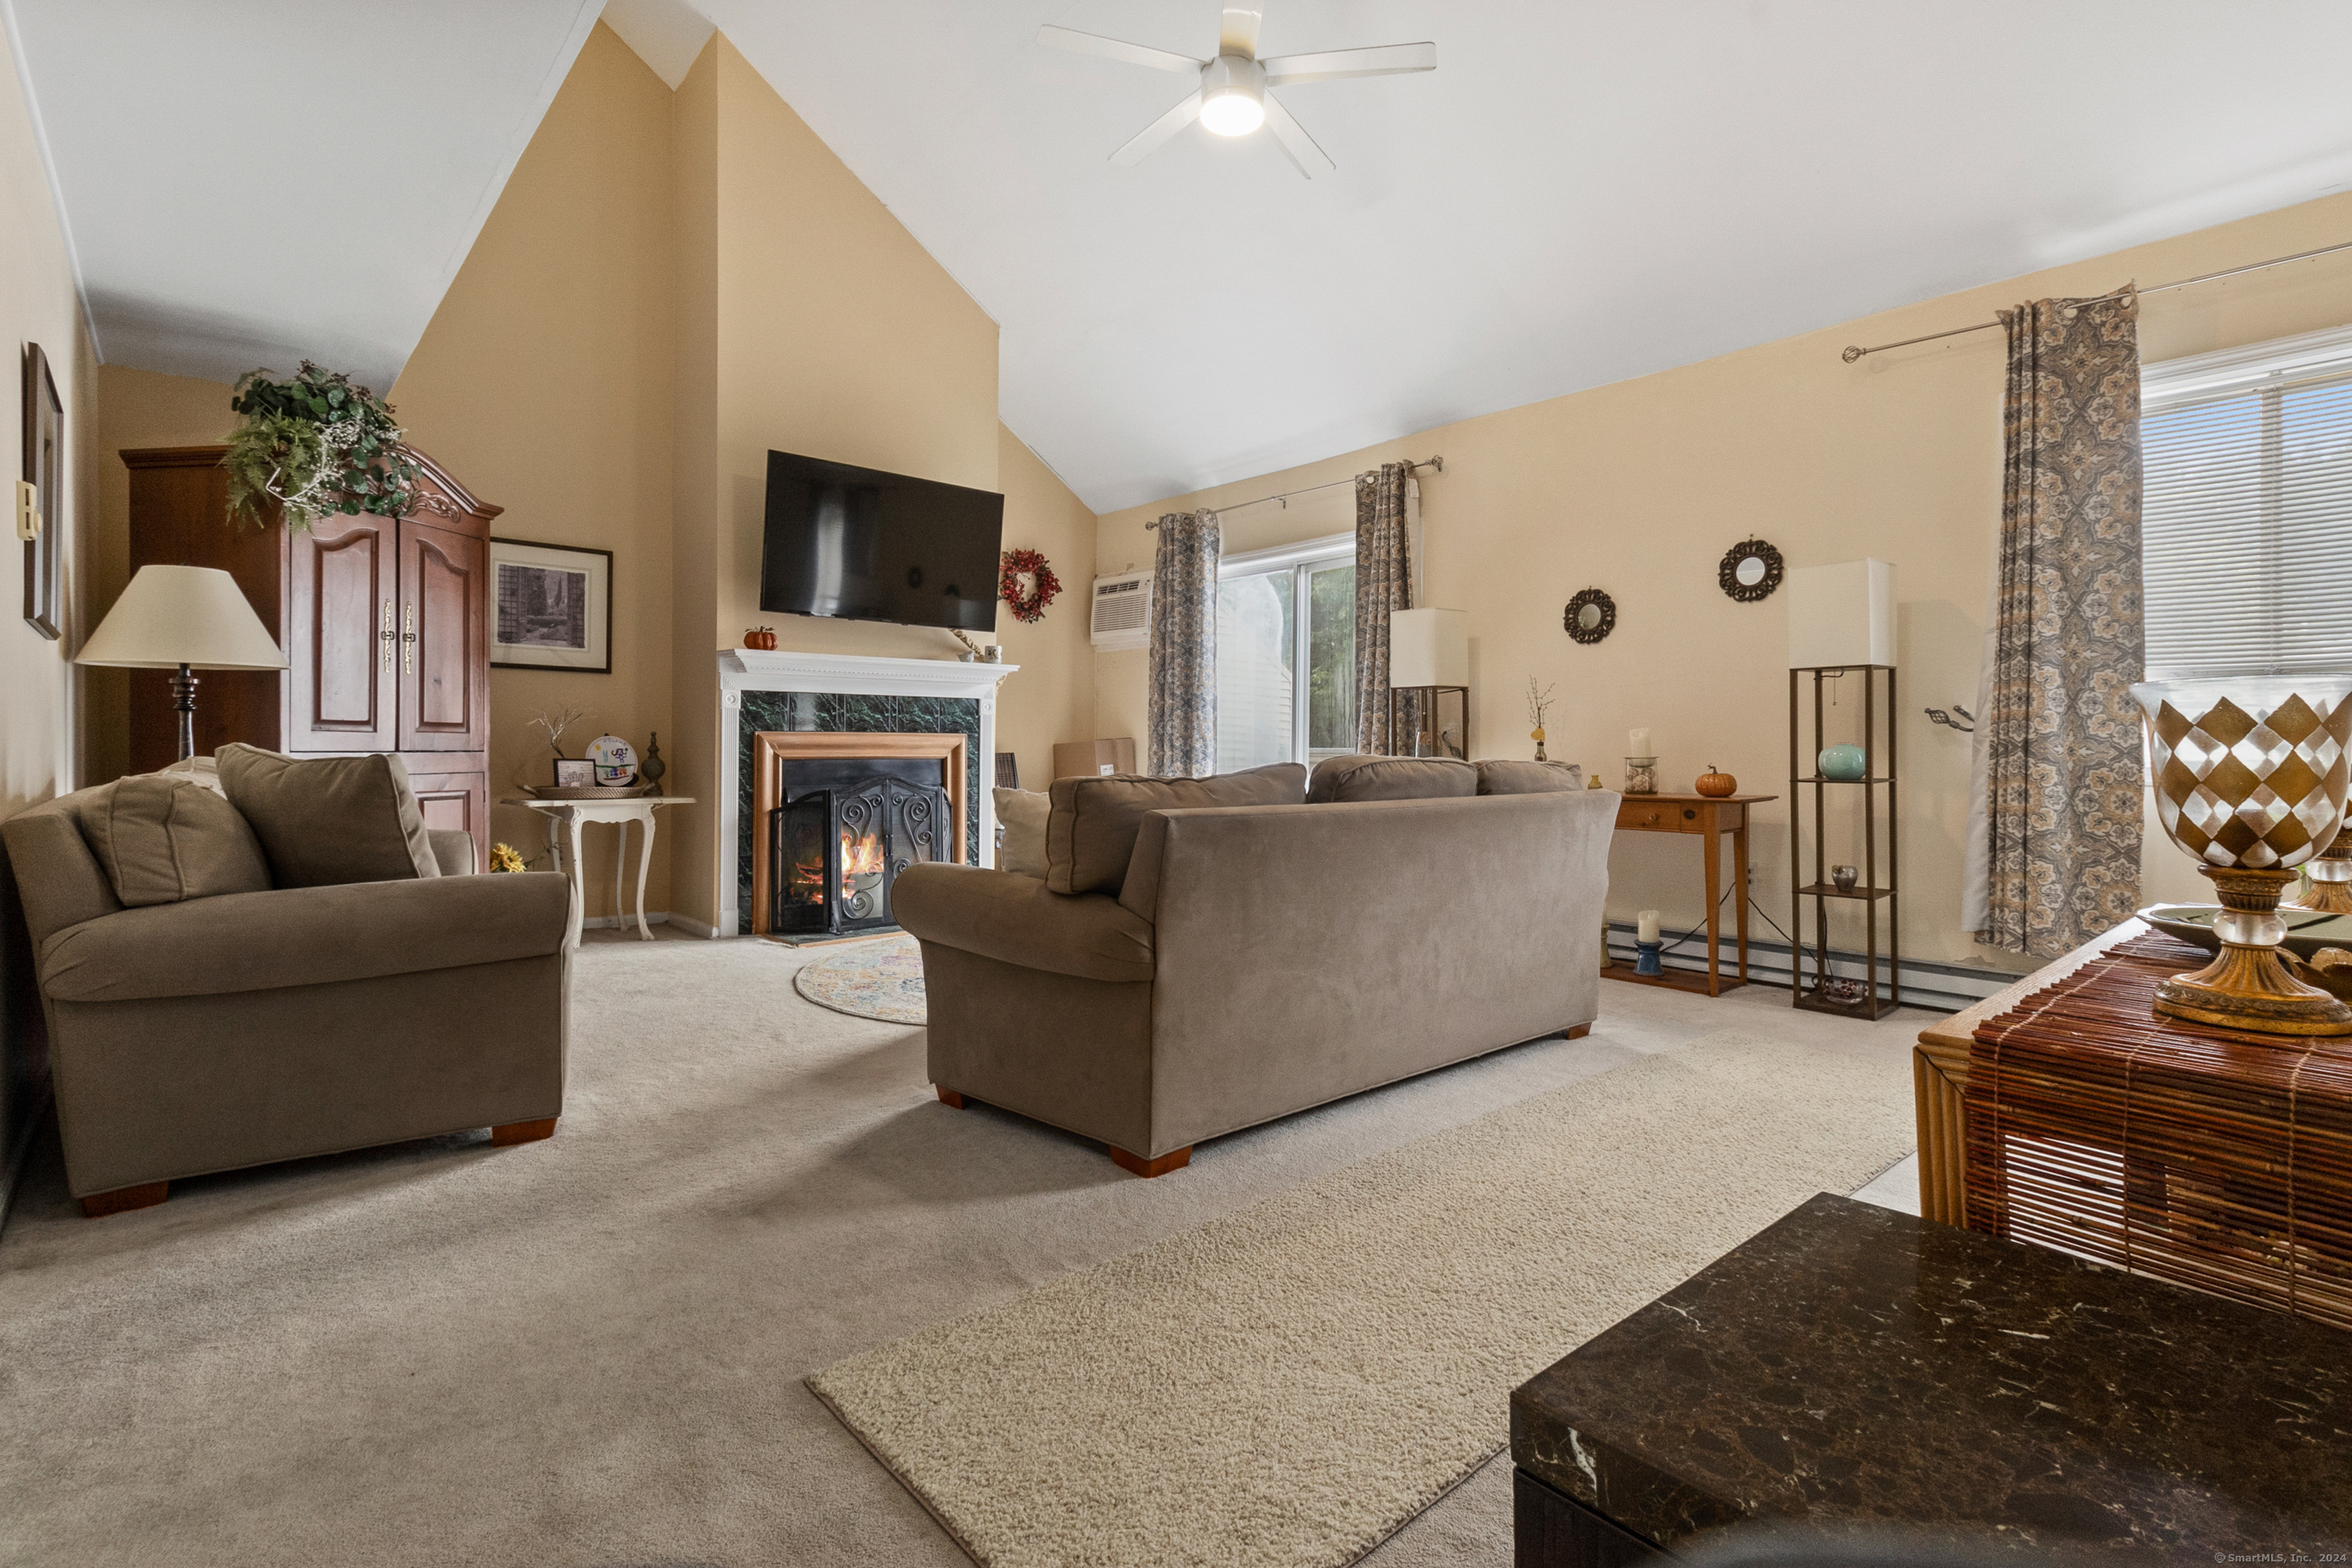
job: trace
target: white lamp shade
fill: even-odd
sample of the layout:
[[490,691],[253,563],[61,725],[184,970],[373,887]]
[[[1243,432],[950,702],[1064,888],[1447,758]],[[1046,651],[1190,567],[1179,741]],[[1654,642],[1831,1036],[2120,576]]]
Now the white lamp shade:
[[1865,559],[1826,565],[1791,569],[1785,579],[1790,617],[1790,668],[1895,665],[1894,566],[1879,560]]
[[289,662],[227,571],[184,565],[152,564],[142,566],[77,657],[79,664],[134,668],[175,668],[181,664],[209,669],[281,669]]
[[1466,687],[1469,682],[1467,613],[1441,607],[1392,611],[1391,616],[1390,683],[1392,688]]

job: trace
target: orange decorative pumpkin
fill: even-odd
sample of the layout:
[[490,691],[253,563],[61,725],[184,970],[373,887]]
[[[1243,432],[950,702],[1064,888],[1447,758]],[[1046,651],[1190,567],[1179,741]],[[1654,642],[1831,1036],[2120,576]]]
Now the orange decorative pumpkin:
[[768,626],[753,629],[748,629],[744,635],[743,644],[747,648],[763,651],[773,651],[777,646],[776,634]]
[[1736,792],[1737,781],[1734,775],[1716,770],[1714,763],[1709,765],[1709,771],[1700,775],[1696,782],[1696,793],[1707,797],[1728,797]]

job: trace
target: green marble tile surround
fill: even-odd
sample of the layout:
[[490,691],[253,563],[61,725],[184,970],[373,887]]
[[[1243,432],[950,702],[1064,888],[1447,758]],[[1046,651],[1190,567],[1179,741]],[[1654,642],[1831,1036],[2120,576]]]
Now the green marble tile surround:
[[737,849],[738,933],[751,931],[753,824],[751,750],[753,734],[764,731],[913,733],[963,733],[967,738],[966,853],[970,863],[979,864],[979,792],[983,775],[993,778],[993,761],[982,756],[979,699],[743,690],[739,720],[737,783],[739,830]]

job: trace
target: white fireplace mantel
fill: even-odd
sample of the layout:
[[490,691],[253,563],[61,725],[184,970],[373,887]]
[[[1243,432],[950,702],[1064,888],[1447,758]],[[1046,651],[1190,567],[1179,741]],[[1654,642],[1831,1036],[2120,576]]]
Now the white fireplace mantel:
[[979,706],[979,755],[967,760],[978,781],[978,841],[985,859],[995,838],[992,792],[997,684],[1020,667],[1009,664],[731,648],[719,651],[720,754],[719,834],[730,869],[719,888],[718,932],[733,936],[740,925],[738,847],[740,837],[739,717],[744,690],[976,699]]

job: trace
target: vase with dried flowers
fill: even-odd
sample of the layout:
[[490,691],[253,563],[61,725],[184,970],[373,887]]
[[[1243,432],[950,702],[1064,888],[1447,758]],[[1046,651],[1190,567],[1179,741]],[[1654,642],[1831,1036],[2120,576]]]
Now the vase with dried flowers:
[[1554,700],[1556,684],[1538,687],[1536,678],[1530,676],[1528,689],[1528,705],[1532,729],[1529,736],[1536,742],[1535,760],[1539,762],[1548,761],[1546,747],[1546,716]]

